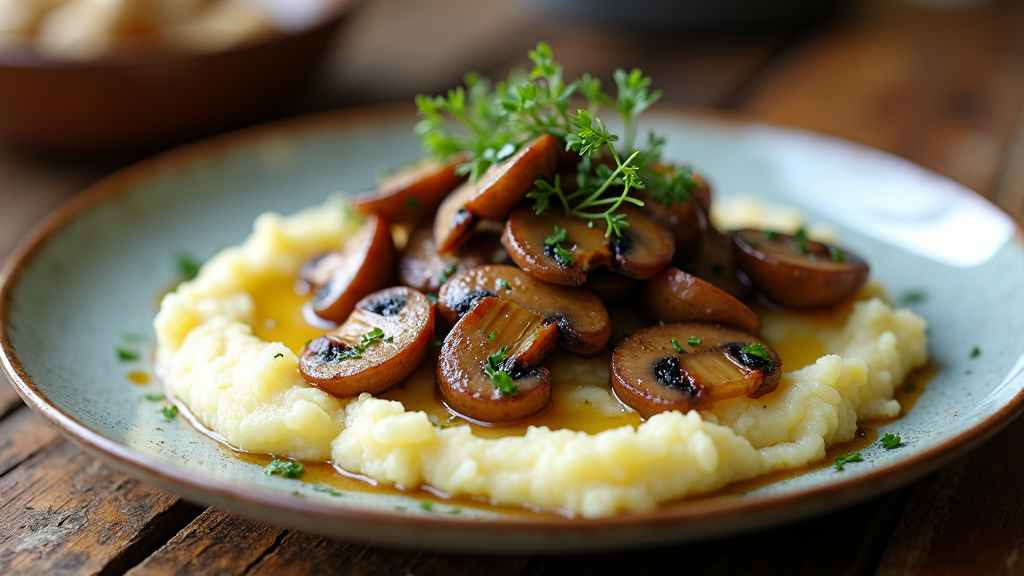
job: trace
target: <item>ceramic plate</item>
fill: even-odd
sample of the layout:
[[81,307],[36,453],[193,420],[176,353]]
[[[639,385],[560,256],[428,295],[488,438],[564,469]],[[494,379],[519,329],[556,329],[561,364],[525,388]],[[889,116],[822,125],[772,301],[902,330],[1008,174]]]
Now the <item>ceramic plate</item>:
[[204,258],[245,238],[260,211],[292,213],[340,190],[357,191],[371,187],[378,164],[396,166],[420,157],[410,109],[379,108],[350,111],[255,128],[173,151],[124,170],[89,189],[53,214],[28,237],[4,268],[0,307],[3,365],[23,398],[84,449],[136,477],[196,501],[270,521],[346,538],[443,549],[561,551],[657,544],[748,530],[829,510],[882,493],[923,475],[988,438],[1011,420],[1023,406],[1024,261],[1020,232],[1010,218],[962,186],[891,155],[821,135],[726,117],[661,108],[646,119],[667,137],[666,157],[694,164],[713,181],[720,197],[747,193],[801,210],[811,223],[830,223],[845,243],[865,255],[892,295],[923,289],[928,298],[910,306],[930,321],[930,349],[936,372],[911,413],[878,431],[900,433],[905,446],[886,452],[876,444],[863,450],[864,461],[839,473],[829,466],[738,494],[731,493],[668,504],[651,513],[589,521],[467,505],[456,515],[448,503],[421,507],[422,494],[351,490],[338,497],[315,483],[264,475],[262,466],[239,457],[179,418],[164,423],[159,404],[144,397],[161,391],[156,381],[143,386],[129,382],[131,373],[152,370],[145,360],[125,361],[114,352],[129,334],[152,335],[152,320],[160,295],[177,281],[173,255],[183,251]]

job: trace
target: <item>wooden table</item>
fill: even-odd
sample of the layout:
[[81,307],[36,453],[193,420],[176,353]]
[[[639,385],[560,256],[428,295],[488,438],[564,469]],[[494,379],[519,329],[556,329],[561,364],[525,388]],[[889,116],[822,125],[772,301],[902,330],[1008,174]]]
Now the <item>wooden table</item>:
[[[894,152],[955,179],[990,198],[1020,220],[1024,202],[1024,3],[996,2],[957,11],[941,11],[895,0],[866,0],[827,21],[796,29],[717,35],[623,32],[575,22],[548,22],[510,2],[376,0],[353,19],[320,83],[292,111],[302,112],[383,100],[405,100],[417,91],[438,92],[456,84],[467,67],[503,76],[537,40],[548,39],[571,76],[586,70],[607,77],[614,68],[639,66],[654,77],[667,101],[740,111],[758,118],[820,130]],[[635,573],[858,574],[1024,573],[1024,463],[1018,447],[1024,442],[1024,420],[1017,421],[979,449],[923,480],[886,496],[804,522],[721,540],[633,552],[564,556],[473,556],[390,549],[335,540],[253,521],[214,508],[203,509],[115,471],[80,452],[28,409],[0,376],[0,574],[303,573],[366,574],[631,574]],[[0,145],[0,255],[6,255],[30,226],[61,201],[123,164],[117,161],[71,161],[25,155]]]

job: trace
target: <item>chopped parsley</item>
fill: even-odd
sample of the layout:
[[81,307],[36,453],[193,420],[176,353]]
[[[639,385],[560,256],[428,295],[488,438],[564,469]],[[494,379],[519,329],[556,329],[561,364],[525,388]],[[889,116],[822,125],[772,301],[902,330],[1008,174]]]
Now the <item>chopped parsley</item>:
[[897,447],[901,444],[901,437],[897,434],[887,433],[881,438],[880,442],[883,448],[887,450],[893,449]]
[[561,246],[557,244],[552,247],[556,256],[559,261],[567,266],[575,266],[575,261],[572,252],[568,250],[561,247]]
[[518,388],[509,373],[501,368],[501,364],[505,361],[508,350],[508,346],[502,346],[497,352],[489,356],[484,367],[485,372],[489,375],[494,385],[502,395],[510,396],[514,396],[518,394]]
[[162,401],[167,397],[162,393],[156,393],[154,394],[147,394],[144,396],[146,400],[153,402]]
[[861,453],[858,451],[845,455],[835,458],[835,467],[837,471],[844,471],[844,465],[849,463],[856,462],[862,462]]
[[507,291],[511,291],[512,288],[508,281],[503,278],[499,278],[496,282],[497,288],[505,289]]
[[138,352],[127,348],[123,346],[118,346],[116,349],[117,355],[119,360],[124,361],[131,361],[138,360],[140,356]]
[[971,351],[969,357],[971,359],[975,359],[981,356],[981,351],[978,346],[974,346]]
[[916,303],[920,303],[926,301],[928,297],[928,295],[926,291],[922,289],[912,289],[904,292],[901,296],[900,301],[905,304]]
[[567,232],[565,228],[554,225],[555,234],[551,236],[546,237],[544,241],[546,245],[551,246],[557,260],[561,263],[567,266],[575,266],[575,261],[572,252],[562,247],[560,243],[567,240]]
[[303,465],[299,462],[288,460],[283,460],[274,458],[264,469],[264,474],[269,476],[278,474],[286,478],[298,478],[304,471]]
[[201,263],[193,256],[186,252],[181,251],[175,254],[175,263],[179,276],[186,280],[191,280],[197,276],[201,267]]
[[121,338],[123,342],[130,343],[136,343],[145,341],[146,337],[142,335],[126,332],[121,332]]
[[362,359],[362,353],[366,351],[370,346],[379,342],[393,342],[393,337],[385,337],[385,334],[381,328],[375,327],[369,332],[363,335],[360,343],[348,347],[341,351],[337,359],[339,360],[358,359]]
[[[313,485],[313,490],[319,492],[325,493],[331,496],[335,497],[339,497],[344,496],[344,493],[333,488],[332,487],[320,484]],[[301,464],[298,465],[301,467]]]
[[496,332],[491,331],[488,335],[488,339],[493,342],[496,338],[497,335]]
[[438,296],[436,293],[430,292],[425,295],[432,305],[437,305],[438,301]]
[[451,507],[447,512],[449,514],[460,514],[462,510],[461,509],[460,507],[456,506],[455,507]]
[[178,415],[179,411],[178,406],[174,405],[163,407],[161,411],[165,422],[170,422]]
[[674,338],[670,340],[673,347],[676,351],[678,353],[684,353],[683,347],[677,342],[678,341]]
[[665,326],[665,322],[662,320],[658,320],[658,324],[661,326]]
[[420,501],[420,508],[428,512],[432,512],[434,507],[434,506],[433,502],[429,501]]
[[698,345],[703,341],[699,338],[694,336],[692,336],[686,342],[690,345]]
[[405,202],[406,208],[411,212],[417,212],[421,206],[421,202],[418,196],[408,196]]
[[771,230],[767,230],[762,233],[766,241],[774,241],[778,240],[779,234],[777,231]]
[[770,362],[771,358],[766,348],[760,343],[750,343],[744,346],[740,352],[757,357]]
[[546,245],[555,245],[561,242],[566,241],[567,237],[567,232],[565,228],[562,228],[557,225],[554,226],[555,233],[554,235],[546,237],[544,241]]
[[275,359],[282,358],[285,356],[281,353],[276,353],[273,358]]
[[439,285],[443,285],[449,279],[451,275],[455,274],[457,270],[457,266],[455,264],[451,264],[443,269],[439,277],[438,281]]
[[847,261],[844,253],[840,249],[830,246],[828,248],[829,254],[831,261],[836,262],[842,263]]

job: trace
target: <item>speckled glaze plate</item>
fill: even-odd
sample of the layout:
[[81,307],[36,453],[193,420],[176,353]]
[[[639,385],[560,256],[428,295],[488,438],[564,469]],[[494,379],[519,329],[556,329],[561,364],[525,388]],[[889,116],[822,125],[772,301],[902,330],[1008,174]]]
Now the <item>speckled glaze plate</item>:
[[145,357],[126,362],[115,352],[129,334],[146,335],[149,341],[130,345],[146,350],[152,343],[152,321],[160,295],[175,283],[174,254],[184,251],[205,258],[248,235],[254,217],[268,209],[290,214],[339,190],[358,191],[371,186],[378,164],[395,166],[420,157],[411,109],[390,107],[355,110],[275,124],[224,136],[163,154],[108,177],[56,211],[26,239],[3,268],[0,310],[3,367],[24,399],[84,450],[135,476],[197,502],[221,507],[264,520],[347,538],[427,548],[498,551],[565,551],[646,545],[711,537],[793,520],[863,500],[916,479],[980,443],[1010,422],[1023,406],[1024,256],[1020,231],[1010,218],[960,185],[896,157],[830,137],[728,117],[660,108],[645,120],[666,136],[668,158],[691,163],[711,178],[720,197],[748,193],[801,210],[811,223],[833,224],[844,242],[866,256],[892,295],[923,288],[929,297],[910,306],[930,321],[930,348],[936,372],[913,411],[878,431],[900,433],[905,446],[887,452],[875,444],[863,450],[863,461],[839,474],[829,466],[738,494],[730,493],[667,504],[650,513],[588,520],[469,506],[452,515],[449,506],[420,507],[421,494],[348,490],[341,498],[310,483],[263,474],[262,466],[238,457],[179,417],[168,423],[146,395],[160,393],[159,383],[132,384],[128,375],[153,369]]

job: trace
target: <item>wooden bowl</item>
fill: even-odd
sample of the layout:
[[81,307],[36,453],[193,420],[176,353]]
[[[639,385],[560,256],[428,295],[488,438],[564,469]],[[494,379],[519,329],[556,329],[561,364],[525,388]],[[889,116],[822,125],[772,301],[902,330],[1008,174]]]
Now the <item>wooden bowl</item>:
[[124,49],[92,61],[76,62],[41,57],[28,46],[4,48],[0,57],[0,141],[31,149],[74,154],[145,153],[258,120],[277,105],[282,104],[315,69],[341,23],[357,2],[350,0],[324,0],[323,18],[307,27],[244,46],[211,53],[183,53],[147,46]]

